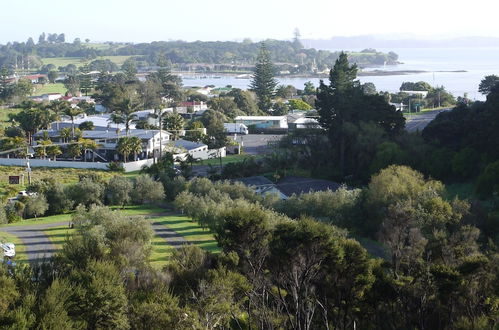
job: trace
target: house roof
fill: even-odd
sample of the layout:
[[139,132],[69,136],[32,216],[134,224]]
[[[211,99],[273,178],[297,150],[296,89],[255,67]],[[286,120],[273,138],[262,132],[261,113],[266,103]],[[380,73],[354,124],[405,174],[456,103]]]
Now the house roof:
[[332,190],[334,191],[341,187],[341,185],[331,181],[318,179],[299,177],[289,176],[283,178],[276,184],[276,188],[280,190],[283,194],[289,197],[294,194],[299,195],[299,194],[308,193],[312,191],[321,191]]
[[173,143],[174,147],[178,148],[182,148],[187,150],[188,151],[208,146],[206,144],[190,141],[179,139],[180,140],[173,141]]
[[[85,130],[81,131],[83,138],[92,139],[116,139],[121,138],[127,136],[124,131],[118,132],[115,130],[100,131],[98,130]],[[143,140],[148,140],[156,136],[159,132],[159,130],[147,130],[135,129],[129,131],[128,136],[130,137],[135,136]],[[48,132],[49,137],[56,137],[60,136],[60,132],[53,130],[43,130],[38,132],[34,136],[36,137],[43,136],[44,132]],[[170,135],[170,133],[163,131],[162,133],[166,135]]]
[[238,120],[276,120],[280,121],[282,120],[286,120],[287,117],[285,116],[238,116],[234,119],[237,121]]
[[232,180],[235,182],[240,182],[247,186],[256,186],[254,187],[263,186],[269,186],[273,185],[273,182],[263,176],[253,176],[251,177],[239,178]]

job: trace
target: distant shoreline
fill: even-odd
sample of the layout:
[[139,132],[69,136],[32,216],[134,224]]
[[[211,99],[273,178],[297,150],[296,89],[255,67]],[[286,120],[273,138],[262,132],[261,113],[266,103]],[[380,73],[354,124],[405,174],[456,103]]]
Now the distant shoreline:
[[[436,72],[441,73],[464,73],[468,71],[464,70],[440,70],[436,71],[418,70],[397,70],[393,71],[383,70],[373,70],[371,71],[359,71],[357,75],[366,77],[367,76],[389,76],[406,75],[426,73]],[[199,73],[177,71],[172,73],[182,76],[183,79],[197,79],[220,78],[221,76],[228,77],[232,77],[236,78],[239,76],[245,76],[238,79],[250,79],[252,72],[237,72],[239,73],[231,72],[221,72]],[[308,74],[286,75],[277,75],[276,78],[327,78],[329,74],[322,73],[320,74]]]

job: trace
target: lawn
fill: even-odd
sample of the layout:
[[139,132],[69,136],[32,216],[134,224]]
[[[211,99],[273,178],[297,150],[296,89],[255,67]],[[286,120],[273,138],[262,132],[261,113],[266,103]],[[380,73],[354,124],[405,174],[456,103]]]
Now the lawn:
[[207,229],[202,228],[199,223],[186,216],[176,215],[169,215],[171,216],[166,216],[151,218],[155,221],[173,230],[185,238],[189,242],[196,245],[209,252],[218,253],[220,250],[212,233]]
[[16,244],[15,245],[15,250],[16,252],[15,261],[19,262],[23,262],[27,261],[26,250],[24,245],[23,245],[21,240],[16,236],[9,233],[1,232],[0,233],[0,242],[4,242],[4,243],[8,242]]
[[63,95],[67,92],[67,90],[63,83],[56,83],[52,84],[48,83],[49,84],[37,85],[36,86],[36,90],[35,94],[39,95],[51,93],[59,93]]
[[10,126],[9,118],[9,114],[15,114],[19,113],[22,109],[18,108],[1,108],[0,111],[0,126],[7,127],[5,126]]
[[67,222],[68,224],[71,219],[71,213],[66,213],[68,214],[64,214],[42,217],[38,217],[36,220],[35,218],[23,220],[19,222],[12,223],[0,226],[0,231],[2,227],[23,226],[31,225],[48,224],[60,222]]
[[[222,165],[229,164],[227,163],[232,163],[241,162],[247,159],[254,157],[256,158],[256,156],[249,155],[245,154],[240,154],[238,155],[226,155],[228,156],[222,158]],[[196,164],[201,165],[210,165],[215,166],[220,165],[220,159],[218,158],[212,158],[207,160],[203,160]]]

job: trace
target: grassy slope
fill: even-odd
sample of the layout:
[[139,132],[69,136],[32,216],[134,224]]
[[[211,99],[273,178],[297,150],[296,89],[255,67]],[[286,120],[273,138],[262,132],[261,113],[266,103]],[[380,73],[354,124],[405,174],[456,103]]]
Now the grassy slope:
[[1,110],[0,108],[0,126],[5,127],[12,125],[8,121],[9,117],[7,116],[10,114],[15,114],[21,111],[23,109],[16,108],[12,108],[6,109],[2,108]]
[[36,85],[36,90],[34,93],[35,95],[39,95],[51,93],[60,93],[64,95],[67,91],[67,90],[63,83],[56,83],[52,84],[48,84],[40,85]]
[[[228,156],[222,158],[222,165],[224,165],[230,163],[241,162],[248,158],[254,157],[256,156],[244,155],[246,154],[241,154],[239,155],[226,155]],[[210,165],[215,166],[220,165],[220,159],[218,158],[211,158],[213,159],[203,160],[196,164],[201,165]]]

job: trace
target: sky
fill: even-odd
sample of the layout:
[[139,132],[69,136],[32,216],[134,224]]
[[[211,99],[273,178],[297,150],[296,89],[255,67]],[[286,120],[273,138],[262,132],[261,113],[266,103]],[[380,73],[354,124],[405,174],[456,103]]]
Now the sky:
[[31,36],[36,42],[40,33],[65,33],[67,42],[77,37],[84,39],[88,38],[94,42],[107,41],[147,42],[161,40],[240,40],[250,37],[253,41],[264,39],[291,39],[295,28],[299,29],[303,39],[326,39],[336,36],[370,35],[435,37],[483,36],[499,37],[499,25],[496,20],[496,14],[499,7],[495,0],[476,0],[463,2],[452,0],[356,0],[352,1],[322,0],[251,0],[247,1],[231,0],[97,0],[76,1],[72,0],[0,0],[0,10],[3,14],[0,26],[0,43],[11,41],[24,41]]

